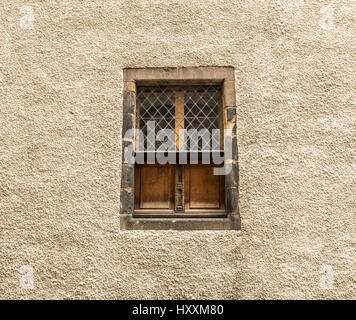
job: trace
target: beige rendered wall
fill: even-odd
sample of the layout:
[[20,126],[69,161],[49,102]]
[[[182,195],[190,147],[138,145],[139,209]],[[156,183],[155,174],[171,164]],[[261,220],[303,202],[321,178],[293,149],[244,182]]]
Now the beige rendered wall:
[[[288,299],[350,299],[355,298],[355,67],[355,1],[314,1],[212,0],[153,1],[1,0],[0,8],[0,299],[88,298],[113,299],[145,298]],[[126,67],[205,66],[235,66],[240,177],[240,210],[243,228],[238,232],[120,231],[119,223],[122,99],[122,69]],[[20,283],[22,266],[32,266],[34,274],[34,289],[22,289]],[[25,5],[33,8],[34,22],[26,18],[31,15]]]

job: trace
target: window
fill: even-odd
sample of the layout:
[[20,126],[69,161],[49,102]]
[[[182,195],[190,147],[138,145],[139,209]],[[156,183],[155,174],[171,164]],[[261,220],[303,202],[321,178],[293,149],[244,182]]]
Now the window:
[[121,179],[121,209],[120,213],[121,229],[151,229],[206,230],[239,229],[240,223],[237,205],[238,189],[237,145],[236,138],[236,112],[234,86],[234,70],[230,67],[203,67],[205,68],[124,69],[123,128],[123,161]]
[[136,127],[142,130],[145,139],[144,146],[147,150],[159,149],[160,145],[160,141],[155,141],[155,145],[152,145],[152,140],[147,139],[147,129],[149,121],[153,121],[155,125],[155,132],[156,136],[160,129],[169,129],[174,130],[176,146],[173,150],[182,150],[184,146],[184,136],[183,129],[190,130],[194,129],[198,131],[206,129],[209,133],[208,137],[203,137],[192,144],[192,139],[186,142],[190,142],[187,149],[199,151],[211,149],[210,139],[213,129],[219,129],[222,125],[222,103],[221,86],[148,86],[142,87],[137,87]]
[[[192,216],[224,216],[224,176],[213,175],[213,166],[208,164],[203,165],[201,152],[212,153],[211,145],[217,146],[216,151],[219,151],[221,133],[220,128],[222,121],[222,103],[221,86],[138,86],[136,102],[136,128],[142,130],[142,150],[151,151],[156,154],[162,151],[162,141],[158,141],[160,131],[165,130],[171,134],[171,143],[165,151],[173,153],[170,162],[174,164],[160,165],[156,156],[153,164],[135,165],[135,205],[134,216],[142,215],[163,216],[163,214],[185,217]],[[180,151],[196,151],[196,159],[195,164],[180,164],[179,155]],[[154,126],[152,138],[149,137],[148,128],[151,122]],[[206,133],[188,139],[187,133]],[[140,142],[136,139],[136,149]],[[212,160],[208,153],[208,163]],[[213,135],[214,129],[219,134]],[[216,141],[212,142],[212,136]]]

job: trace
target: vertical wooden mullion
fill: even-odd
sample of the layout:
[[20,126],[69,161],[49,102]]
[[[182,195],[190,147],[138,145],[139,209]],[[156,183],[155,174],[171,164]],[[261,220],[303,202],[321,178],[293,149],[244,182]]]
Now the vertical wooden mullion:
[[183,142],[184,140],[184,136],[182,131],[180,134],[180,130],[185,128],[184,127],[184,91],[175,91],[175,125],[176,145],[176,150],[182,150],[184,146]]
[[179,164],[176,164],[175,181],[175,211],[178,212],[184,212],[184,166]]
[[[183,132],[179,131],[184,128],[184,91],[175,91],[175,125],[176,147],[176,151],[183,150],[184,146],[184,139]],[[185,208],[184,199],[184,166],[179,164],[175,165],[175,188],[174,192],[175,196],[175,212],[184,212],[184,206]]]
[[184,197],[185,209],[190,209],[189,201],[190,201],[190,165],[186,165],[185,167],[184,174]]

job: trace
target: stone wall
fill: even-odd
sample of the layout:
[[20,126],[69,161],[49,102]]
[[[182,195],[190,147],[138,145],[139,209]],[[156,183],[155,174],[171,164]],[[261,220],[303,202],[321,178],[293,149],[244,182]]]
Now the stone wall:
[[[316,299],[355,298],[354,230],[355,220],[355,69],[352,59],[355,48],[355,1],[295,1],[229,0],[137,1],[99,0],[34,1],[4,0],[0,7],[0,299],[81,298],[120,299],[141,298],[290,299],[311,298]],[[139,67],[223,66],[234,66],[237,110],[237,136],[239,151],[239,203],[242,231],[120,231],[121,134],[123,106],[123,68]],[[33,289],[24,289],[24,283],[33,269]]]

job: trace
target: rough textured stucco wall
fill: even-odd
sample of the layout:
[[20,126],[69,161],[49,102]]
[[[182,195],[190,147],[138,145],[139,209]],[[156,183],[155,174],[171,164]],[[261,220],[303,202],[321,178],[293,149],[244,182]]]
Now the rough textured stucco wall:
[[[116,299],[139,298],[212,298],[220,299],[311,298],[355,298],[355,82],[355,21],[356,3],[352,1],[236,1],[185,0],[181,1],[124,1],[114,0],[18,1],[2,0],[0,6],[0,298],[103,298]],[[200,66],[201,65],[230,65],[235,66],[240,177],[240,209],[243,228],[240,232],[149,232],[119,231],[119,217],[122,99],[122,67]],[[21,289],[19,267],[30,265],[34,271],[34,290]],[[24,29],[20,22],[24,14],[19,11],[24,4],[32,6],[34,13],[33,29]],[[327,4],[333,9],[333,28],[322,28],[324,9]],[[334,271],[333,288],[323,289],[323,270]]]

